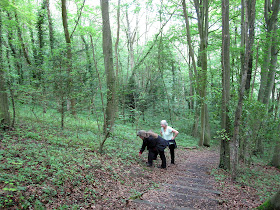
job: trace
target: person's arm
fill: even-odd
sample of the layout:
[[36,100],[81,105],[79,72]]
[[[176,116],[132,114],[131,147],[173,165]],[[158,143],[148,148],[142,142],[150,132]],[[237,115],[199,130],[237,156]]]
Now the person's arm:
[[179,133],[177,130],[173,129],[172,130],[172,131],[174,134],[172,138],[173,141]]
[[146,142],[146,140],[143,140],[143,143],[141,148],[139,152],[139,156],[143,153],[147,145]]

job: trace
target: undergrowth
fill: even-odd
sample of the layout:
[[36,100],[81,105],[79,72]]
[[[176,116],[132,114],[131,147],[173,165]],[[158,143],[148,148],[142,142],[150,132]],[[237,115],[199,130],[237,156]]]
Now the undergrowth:
[[[278,190],[280,186],[280,175],[279,170],[273,167],[267,166],[264,162],[259,163],[255,162],[250,167],[243,165],[239,166],[237,178],[233,184],[238,188],[246,186],[256,189],[259,197],[262,202],[266,201],[268,199],[275,194]],[[216,181],[220,182],[223,188],[227,186],[227,184],[231,178],[231,174],[228,172],[221,169],[213,169],[211,174],[215,176]]]
[[[0,139],[1,143],[0,148],[0,159],[1,163],[0,170],[1,175],[0,178],[0,208],[31,208],[40,209],[41,207],[50,206],[55,203],[57,207],[61,209],[70,207],[72,208],[89,207],[97,201],[108,199],[104,194],[109,185],[113,188],[119,185],[124,185],[130,189],[132,196],[135,195],[136,189],[156,187],[156,183],[135,183],[133,179],[129,180],[129,173],[135,165],[145,165],[139,159],[137,155],[142,142],[135,134],[136,130],[133,124],[125,123],[117,120],[113,135],[106,141],[103,154],[97,153],[102,136],[100,129],[101,125],[97,123],[93,116],[89,116],[85,114],[74,117],[70,115],[66,115],[64,130],[60,130],[60,115],[54,110],[50,110],[46,113],[42,113],[42,108],[25,106],[18,109],[17,123],[14,130],[4,133]],[[178,145],[181,147],[195,145],[195,140],[182,133]],[[137,170],[137,176],[145,173],[145,166]],[[125,198],[120,198],[121,202],[125,202]],[[147,123],[141,127],[148,127]],[[69,200],[73,199],[69,204]]]

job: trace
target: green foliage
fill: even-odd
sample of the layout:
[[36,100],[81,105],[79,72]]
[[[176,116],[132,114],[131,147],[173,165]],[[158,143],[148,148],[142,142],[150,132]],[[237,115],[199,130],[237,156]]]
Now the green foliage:
[[[41,107],[25,105],[20,107],[18,114],[19,119],[17,129],[6,133],[1,141],[1,148],[6,148],[1,150],[0,149],[1,173],[0,183],[4,186],[2,190],[4,197],[0,199],[0,203],[1,207],[6,208],[20,203],[24,208],[35,208],[39,209],[44,207],[46,203],[51,202],[61,193],[66,193],[68,187],[67,183],[71,183],[72,186],[81,186],[85,182],[90,184],[88,186],[98,185],[101,190],[103,182],[98,182],[96,176],[90,171],[100,170],[107,173],[115,180],[124,184],[128,181],[116,174],[116,169],[120,170],[123,167],[129,167],[134,164],[143,164],[138,157],[138,151],[143,141],[137,137],[135,127],[131,124],[125,124],[121,121],[117,121],[115,127],[113,134],[107,141],[104,147],[105,154],[101,155],[97,153],[100,137],[97,124],[92,116],[84,115],[79,115],[75,118],[67,114],[65,129],[60,131],[59,126],[59,114],[54,110],[48,110],[47,113],[43,113]],[[180,148],[188,145],[194,145],[195,140],[187,136],[182,132],[180,140],[178,138],[178,144]],[[87,187],[84,191],[84,199],[100,199],[95,189]],[[37,195],[37,196],[30,195],[30,185]],[[157,122],[155,129],[159,129],[159,122]],[[81,174],[85,170],[90,172],[86,174]],[[132,193],[136,196],[140,194],[133,191]],[[156,182],[152,186],[157,187]],[[147,127],[151,128],[147,123]]]
[[269,199],[268,201],[265,201],[262,205],[257,208],[257,209],[262,210],[273,210],[274,208],[271,203]]
[[224,129],[220,131],[217,131],[217,134],[214,138],[219,140],[230,141],[231,139],[228,135]]

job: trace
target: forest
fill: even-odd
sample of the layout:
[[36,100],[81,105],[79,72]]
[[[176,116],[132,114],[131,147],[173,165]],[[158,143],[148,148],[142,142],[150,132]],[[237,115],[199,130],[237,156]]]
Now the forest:
[[[280,209],[280,64],[279,60],[280,40],[280,0],[142,0],[96,0],[0,0],[0,205],[0,209],[143,209],[166,208],[175,209],[181,207],[196,209]],[[168,165],[167,170],[146,167],[146,151],[139,159],[138,154],[142,141],[136,136],[137,130],[151,130],[160,134],[160,120],[165,120],[178,131],[175,166]],[[165,151],[168,162],[170,157],[168,147]],[[167,193],[175,196],[173,200],[170,195],[164,200]]]

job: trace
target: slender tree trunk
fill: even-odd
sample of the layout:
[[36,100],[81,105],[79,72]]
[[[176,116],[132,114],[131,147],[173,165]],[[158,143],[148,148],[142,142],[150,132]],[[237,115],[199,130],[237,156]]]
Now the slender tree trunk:
[[274,120],[276,120],[278,115],[278,111],[280,102],[280,93],[278,90],[277,97],[277,102],[275,107]]
[[[184,18],[186,27],[187,35],[187,39],[189,50],[189,57],[192,61],[190,62],[189,60],[189,69],[190,85],[190,97],[192,97],[193,97],[194,93],[194,87],[197,87],[196,82],[195,82],[197,78],[197,72],[195,59],[194,52],[191,41],[191,37],[189,23],[185,0],[182,1],[182,2]],[[194,107],[194,102],[193,98],[191,98],[190,101],[190,109],[193,109]],[[193,77],[193,73],[191,68],[190,67],[190,63],[192,63],[192,67],[195,74],[195,77]],[[198,122],[195,119],[194,123]],[[194,125],[194,127],[197,127],[197,125]]]
[[276,71],[277,63],[278,52],[279,50],[277,46],[277,41],[276,39],[277,35],[273,35],[276,36],[272,38],[271,56],[270,64],[269,67],[269,71],[267,77],[267,82],[266,87],[264,93],[263,102],[264,104],[268,104],[272,91],[274,83],[275,83],[275,75]]
[[[188,74],[189,72],[189,83],[190,81],[189,88],[190,88],[189,91],[189,96],[191,97],[189,101],[189,109],[193,110],[194,108],[194,84],[193,80],[194,78],[193,74],[193,70],[191,66],[190,61],[191,57],[189,55],[189,60],[188,65],[189,69]],[[185,95],[187,95],[186,92],[186,90],[184,90]]]
[[198,143],[199,146],[206,145],[207,145],[207,142],[210,142],[210,139],[206,139],[210,137],[210,133],[205,133],[211,131],[205,128],[209,127],[210,129],[210,126],[205,124],[209,123],[206,118],[208,113],[206,113],[207,109],[206,108],[206,98],[207,76],[207,54],[208,32],[208,26],[209,28],[208,20],[208,16],[209,4],[208,0],[204,0],[200,1],[198,0],[194,0],[195,7],[198,20],[198,25],[200,40],[199,54],[198,65],[200,67],[197,73],[197,83],[199,86],[198,88],[200,96],[201,112],[201,128],[200,139]]
[[35,65],[36,72],[35,77],[39,82],[38,81],[35,85],[39,87],[41,84],[42,90],[42,96],[43,98],[42,103],[43,109],[43,113],[46,113],[47,109],[46,88],[46,82],[44,75],[44,70],[43,72],[44,66],[43,67],[44,59],[44,47],[45,43],[44,34],[45,31],[44,26],[47,9],[47,0],[43,0],[41,7],[39,10],[39,13],[37,22],[38,38],[39,44],[38,55],[36,56]]
[[98,68],[97,62],[96,58],[95,53],[93,42],[92,36],[90,34],[90,36],[92,51],[94,62],[95,67],[97,76],[98,78],[98,86],[100,93],[101,101],[102,105],[103,121],[105,124],[106,120],[106,115],[105,111],[104,98],[102,90],[102,85],[100,75]]
[[2,35],[2,11],[0,8],[0,129],[7,128],[10,126],[10,118],[8,100],[8,96],[6,90],[4,74],[4,69],[2,53],[3,54],[2,46],[3,42]]
[[182,1],[183,8],[184,18],[186,26],[187,36],[187,40],[189,48],[189,52],[190,56],[192,59],[192,64],[196,78],[197,76],[197,72],[195,59],[194,55],[194,51],[192,46],[190,30],[188,17],[188,13],[187,13],[185,0]]
[[104,123],[104,131],[105,137],[101,143],[100,147],[100,151],[102,151],[104,143],[111,132],[114,124],[115,116],[115,74],[113,66],[112,40],[111,33],[109,14],[109,1],[107,0],[101,0],[102,22],[103,47],[104,61],[106,75],[107,89],[107,96],[106,115],[106,119]]
[[117,79],[118,77],[119,69],[118,48],[119,43],[120,27],[120,0],[118,0],[117,16],[117,36],[115,44],[115,58],[116,74]]
[[240,86],[239,91],[239,98],[235,113],[235,117],[234,128],[233,137],[232,139],[234,147],[233,150],[233,158],[232,177],[234,179],[236,179],[237,175],[238,160],[239,140],[239,134],[240,124],[242,113],[243,104],[245,88],[247,77],[247,71],[248,73],[250,59],[253,53],[252,49],[254,42],[255,17],[255,8],[256,0],[247,0],[246,3],[246,15],[248,22],[248,27],[246,27],[248,30],[245,37],[246,49],[244,66],[244,70],[242,74]]
[[246,29],[245,26],[246,28],[245,21],[245,3],[244,1],[246,0],[241,0],[241,41],[240,46],[241,50],[240,53],[241,69],[241,75],[244,71],[245,55],[245,33]]
[[48,17],[48,23],[49,33],[49,37],[51,52],[54,48],[54,43],[55,39],[54,34],[53,25],[50,11],[49,0],[46,0],[47,11]]
[[127,33],[128,49],[129,54],[130,68],[131,70],[134,69],[135,63],[134,51],[134,47],[133,47],[135,39],[135,34],[137,33],[132,33],[131,35],[131,31],[129,19],[128,11],[126,8],[126,13],[127,29]]
[[[11,124],[12,129],[13,128],[15,124],[16,114],[15,102],[14,91],[12,87],[12,84],[13,82],[10,77],[8,80],[8,88],[10,93],[10,97],[12,105],[13,112],[13,116]],[[11,69],[10,59],[9,52],[8,48],[7,47],[6,54],[6,58],[7,58],[9,73]]]
[[276,30],[277,19],[280,8],[280,0],[273,0],[271,3],[271,0],[265,0],[264,15],[267,30],[266,34],[266,38],[265,49],[263,65],[261,71],[261,76],[260,87],[258,97],[258,101],[262,102],[266,104],[267,104],[271,93],[271,85],[274,73],[274,69],[269,69],[273,64],[274,66],[274,58],[270,57],[275,54],[275,45],[274,41]]
[[251,91],[251,95],[250,100],[252,100],[254,89],[254,87],[256,76],[258,64],[259,52],[258,54],[259,50],[259,41],[257,46],[256,53],[256,59],[255,70],[252,83]]
[[222,0],[222,27],[223,25],[222,32],[222,85],[223,89],[222,94],[222,113],[221,126],[223,130],[221,141],[220,152],[220,160],[219,167],[226,170],[230,170],[230,149],[229,145],[230,131],[229,106],[230,96],[230,45],[229,22],[229,0]]
[[116,92],[117,92],[115,101],[116,113],[118,113],[119,102],[120,94],[120,89],[121,89],[119,85],[119,65],[118,48],[119,44],[120,30],[120,0],[118,0],[117,17],[117,35],[115,44],[114,48],[115,52],[115,59],[116,77]]
[[[64,32],[67,50],[66,52],[67,56],[67,64],[68,88],[67,86],[68,98],[71,94],[72,90],[72,78],[71,74],[72,70],[72,58],[71,41],[70,36],[68,28],[67,11],[66,4],[66,0],[61,0],[62,6],[62,19]],[[75,98],[70,97],[71,108],[71,112],[75,117],[76,113],[75,108],[76,102]]]
[[85,47],[85,51],[87,62],[87,68],[90,75],[90,80],[89,78],[90,87],[91,97],[90,108],[89,110],[92,114],[93,112],[94,104],[93,100],[94,102],[94,94],[95,96],[94,89],[94,83],[93,79],[94,81],[93,67],[90,55],[89,46],[85,39],[83,35],[81,35],[81,38],[83,42]]
[[280,141],[278,140],[274,149],[274,153],[272,158],[271,165],[280,169]]
[[20,22],[19,22],[17,13],[15,10],[15,18],[17,26],[18,37],[20,42],[23,53],[25,59],[27,64],[30,65],[31,65],[31,61],[29,57],[27,49],[25,45],[25,43],[22,37],[22,34],[20,26]]
[[199,135],[198,127],[199,123],[199,110],[198,106],[195,106],[194,122],[192,130],[192,136],[194,137],[198,137]]

